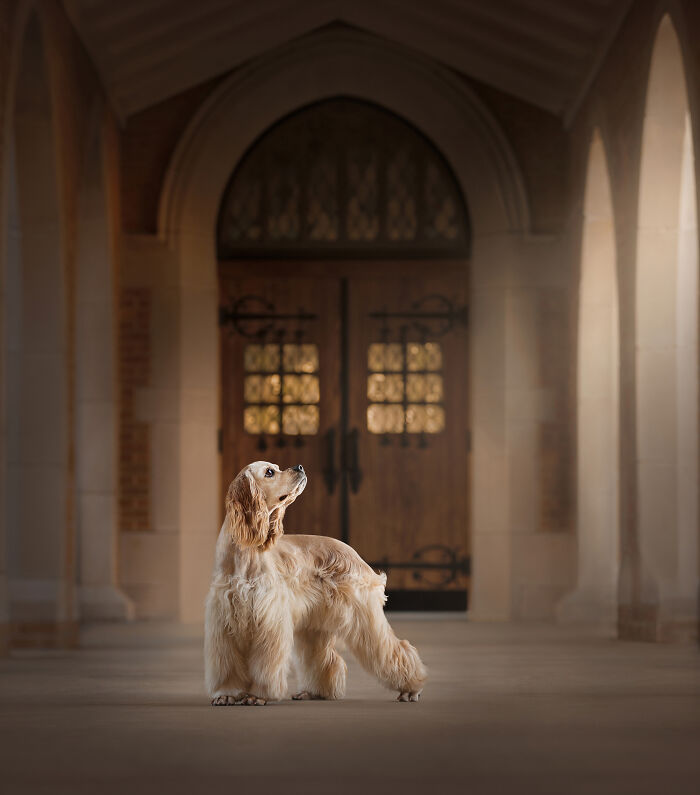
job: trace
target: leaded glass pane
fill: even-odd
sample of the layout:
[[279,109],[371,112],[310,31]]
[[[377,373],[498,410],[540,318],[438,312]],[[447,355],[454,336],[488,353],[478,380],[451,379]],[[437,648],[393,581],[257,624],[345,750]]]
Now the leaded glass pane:
[[275,344],[252,344],[246,346],[244,356],[244,367],[247,372],[275,372],[279,370],[279,346]]
[[409,402],[437,403],[443,401],[443,383],[441,375],[432,373],[424,374],[414,374],[407,375],[406,390],[406,397]]
[[319,422],[319,409],[317,405],[310,405],[306,406],[288,406],[283,409],[283,433],[289,435],[313,435],[318,432]]
[[416,185],[416,164],[412,149],[408,146],[402,146],[390,158],[387,167],[387,210],[386,214],[387,234],[391,241],[409,241],[415,239],[417,230]]
[[283,401],[286,403],[315,403],[319,401],[319,381],[318,376],[305,374],[303,375],[285,375],[283,383]]
[[330,251],[367,249],[370,243],[375,251],[405,251],[419,246],[422,253],[431,256],[460,256],[468,251],[468,218],[461,194],[446,163],[422,135],[405,122],[373,105],[350,99],[333,99],[302,110],[271,128],[245,156],[229,183],[219,212],[218,237],[218,257],[225,259],[257,251],[273,253],[303,250],[305,255],[323,256]]
[[371,343],[368,348],[368,370],[374,371],[399,372],[403,370],[404,355],[402,345],[395,343]]
[[410,433],[438,433],[444,430],[445,424],[445,420],[444,407],[437,405],[409,405],[406,410],[406,430]]
[[404,429],[404,414],[403,407],[399,404],[369,404],[367,411],[367,425],[369,432],[377,434],[391,434],[402,433]]
[[285,372],[301,372],[312,373],[318,371],[318,346],[314,344],[285,344],[283,347],[283,359]]
[[266,376],[258,375],[250,375],[245,377],[244,390],[244,398],[247,403],[274,403],[278,402],[280,391],[280,376],[276,374]]
[[408,343],[406,347],[407,367],[408,371],[434,371],[442,369],[442,353],[440,343]]
[[404,388],[402,375],[398,374],[382,373],[375,373],[368,375],[367,396],[370,401],[377,402],[401,402],[403,399],[403,392]]
[[378,188],[378,151],[366,148],[353,148],[348,152],[347,161],[347,171],[348,193],[346,224],[348,240],[352,241],[369,242],[377,239],[379,232]]
[[279,406],[268,405],[266,406],[246,406],[244,410],[244,428],[246,432],[253,434],[275,434],[279,433]]
[[338,240],[339,234],[338,190],[337,159],[331,152],[326,151],[320,153],[317,158],[311,162],[308,173],[307,208],[307,233],[310,240],[334,242]]
[[444,172],[436,162],[428,162],[426,166],[426,172],[424,189],[425,193],[426,219],[425,234],[430,239],[439,239],[450,241],[457,239],[460,230],[458,220],[458,206],[453,189]]
[[269,170],[268,177],[267,204],[267,236],[270,241],[285,241],[296,240],[300,235],[299,199],[300,195],[300,180],[296,163],[278,159],[274,167]]

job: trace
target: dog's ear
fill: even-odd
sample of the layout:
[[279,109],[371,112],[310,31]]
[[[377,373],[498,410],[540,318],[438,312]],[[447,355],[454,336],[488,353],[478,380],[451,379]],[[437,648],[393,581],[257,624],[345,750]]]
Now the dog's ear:
[[268,549],[275,544],[279,537],[281,537],[284,533],[283,524],[283,520],[286,509],[286,506],[280,506],[272,511],[269,518],[269,529],[267,538],[262,549]]
[[230,486],[226,498],[226,512],[228,521],[229,531],[235,544],[244,548],[260,547],[266,545],[270,527],[266,502],[263,493],[248,470],[244,469],[239,473]]

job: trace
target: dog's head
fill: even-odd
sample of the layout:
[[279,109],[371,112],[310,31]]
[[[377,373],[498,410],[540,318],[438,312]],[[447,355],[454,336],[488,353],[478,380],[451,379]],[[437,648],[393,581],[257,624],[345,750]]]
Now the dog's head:
[[300,495],[307,483],[307,477],[301,464],[281,471],[276,464],[264,461],[258,461],[243,468],[229,487],[226,499],[226,511],[229,527],[234,543],[241,547],[268,549],[283,532],[282,522],[286,508]]

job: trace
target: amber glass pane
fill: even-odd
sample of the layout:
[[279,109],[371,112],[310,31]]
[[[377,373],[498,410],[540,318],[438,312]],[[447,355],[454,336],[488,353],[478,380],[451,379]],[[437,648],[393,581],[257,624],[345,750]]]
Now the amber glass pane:
[[307,406],[288,406],[283,409],[283,433],[289,435],[312,435],[318,433],[319,421],[319,409],[317,405],[311,405]]
[[368,350],[368,370],[375,372],[380,371],[395,372],[400,372],[403,368],[403,348],[401,344],[393,343],[388,344],[380,343],[374,343],[369,345]]
[[316,375],[285,375],[283,383],[283,401],[286,403],[317,403],[320,397],[319,380]]
[[445,426],[445,422],[444,407],[436,405],[409,405],[406,410],[406,430],[411,433],[437,433],[443,431]]
[[442,369],[442,356],[441,347],[439,343],[428,342],[423,344],[419,343],[408,343],[406,347],[407,367],[408,371],[436,371]]
[[441,375],[432,373],[426,374],[409,374],[407,378],[406,391],[406,395],[409,402],[416,402],[435,403],[443,401],[443,381]]
[[319,368],[318,359],[318,347],[314,344],[284,344],[283,349],[284,372],[297,372],[310,373],[317,372]]
[[277,372],[279,369],[279,346],[275,344],[252,344],[246,346],[244,356],[244,367],[247,372]]
[[253,434],[275,434],[279,433],[279,408],[276,406],[247,406],[244,410],[244,427],[247,432]]
[[404,429],[404,412],[401,405],[393,404],[369,404],[367,411],[367,426],[370,432],[375,434],[398,433],[402,433]]
[[397,374],[373,373],[368,376],[367,396],[370,401],[377,402],[383,401],[390,402],[401,402],[403,399],[403,375]]
[[278,402],[280,391],[280,376],[276,374],[267,376],[257,375],[246,376],[244,388],[244,398],[247,403],[274,403]]

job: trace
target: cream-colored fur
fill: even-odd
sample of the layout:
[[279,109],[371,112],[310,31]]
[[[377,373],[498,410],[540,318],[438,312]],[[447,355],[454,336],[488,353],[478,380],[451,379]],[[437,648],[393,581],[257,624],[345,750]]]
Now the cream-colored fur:
[[335,648],[337,639],[345,642],[366,670],[373,673],[384,686],[399,692],[399,701],[418,701],[427,673],[414,646],[396,637],[383,612],[386,575],[375,573],[351,547],[337,540],[321,536],[303,535],[283,536],[282,520],[286,509],[302,492],[308,479],[300,466],[282,471],[270,462],[258,461],[243,469],[229,487],[226,502],[226,517],[217,541],[215,567],[206,605],[205,640],[205,684],[214,705],[261,704],[288,696],[287,678],[293,656],[296,661],[302,689],[293,698],[342,699],[345,690],[346,664]]

